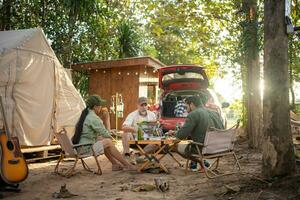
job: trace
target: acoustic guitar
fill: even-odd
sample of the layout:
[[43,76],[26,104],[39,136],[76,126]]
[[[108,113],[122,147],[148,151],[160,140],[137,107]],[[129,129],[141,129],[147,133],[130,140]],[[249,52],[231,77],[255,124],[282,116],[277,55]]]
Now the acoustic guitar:
[[5,183],[10,184],[16,184],[26,179],[28,175],[28,167],[26,161],[23,156],[22,151],[21,153],[19,142],[17,137],[11,137],[8,126],[7,121],[5,117],[3,104],[2,97],[0,97],[1,111],[2,116],[3,120],[4,128],[3,130],[0,130],[0,165],[0,172],[1,178]]

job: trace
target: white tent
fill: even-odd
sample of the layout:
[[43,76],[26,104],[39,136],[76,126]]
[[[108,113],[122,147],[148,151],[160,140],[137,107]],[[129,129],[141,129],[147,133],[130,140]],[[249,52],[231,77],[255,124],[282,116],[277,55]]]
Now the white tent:
[[74,130],[75,125],[84,107],[84,103],[80,95],[75,88],[65,70],[59,62],[55,54],[49,44],[42,30],[38,28],[33,29],[28,29],[12,31],[4,31],[0,32],[0,91],[3,101],[5,113],[11,135],[18,136],[21,145],[25,145],[32,146],[49,144],[52,138],[53,132],[58,130],[62,127],[69,127]]

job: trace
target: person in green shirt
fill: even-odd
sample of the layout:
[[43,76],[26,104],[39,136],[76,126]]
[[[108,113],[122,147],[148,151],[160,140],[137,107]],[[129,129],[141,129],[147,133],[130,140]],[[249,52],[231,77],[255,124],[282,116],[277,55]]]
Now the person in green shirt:
[[[212,127],[220,129],[224,129],[222,121],[218,113],[204,107],[207,100],[207,98],[204,93],[198,93],[200,94],[188,97],[185,101],[188,113],[189,113],[184,124],[177,132],[176,137],[181,140],[190,139],[196,142],[203,143],[205,138],[206,132],[208,129]],[[182,144],[178,143],[177,150],[181,156],[186,157],[188,156],[187,148],[187,144]]]
[[[95,151],[100,154],[104,153],[105,155],[112,164],[112,169],[113,171],[125,169],[130,170],[134,170],[134,166],[133,166],[124,159],[121,154],[117,149],[112,142],[110,133],[105,127],[102,121],[97,114],[99,114],[101,110],[102,106],[106,104],[106,100],[102,99],[97,95],[92,95],[87,98],[86,103],[86,108],[82,112],[79,120],[76,125],[75,133],[72,139],[73,144],[85,144],[90,143],[94,144],[93,147]],[[82,154],[87,153],[91,150],[89,147],[83,147],[77,150]]]

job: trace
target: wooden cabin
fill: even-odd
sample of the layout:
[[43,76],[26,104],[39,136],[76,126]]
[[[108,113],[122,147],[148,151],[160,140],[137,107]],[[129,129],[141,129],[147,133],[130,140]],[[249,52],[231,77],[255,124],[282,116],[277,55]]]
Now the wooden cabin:
[[[113,106],[115,101],[115,96],[118,92],[119,100],[122,95],[122,100],[124,104],[124,108],[123,117],[120,117],[117,122],[117,128],[119,129],[128,114],[137,108],[137,101],[138,97],[144,96],[148,98],[150,103],[156,103],[158,96],[158,75],[157,70],[165,65],[158,60],[150,57],[134,57],[132,58],[128,58],[116,60],[96,61],[84,63],[77,63],[72,65],[72,69],[78,71],[87,71],[89,75],[89,94],[97,94],[108,101],[107,107],[109,108]],[[116,129],[116,114],[111,112],[111,127]]]

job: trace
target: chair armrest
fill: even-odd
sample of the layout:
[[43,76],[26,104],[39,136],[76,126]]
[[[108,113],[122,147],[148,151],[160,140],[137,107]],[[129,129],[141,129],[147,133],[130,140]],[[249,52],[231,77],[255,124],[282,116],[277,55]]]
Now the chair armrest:
[[212,127],[209,128],[208,131],[214,131],[223,132],[227,132],[229,130],[235,129],[234,128],[236,125],[235,126],[229,129],[219,129]]
[[218,129],[214,127],[211,127],[207,130],[210,131],[224,131],[224,129]]
[[181,142],[183,140],[177,139],[176,138],[173,142],[173,144],[177,144]]
[[298,126],[300,126],[300,121],[296,121],[292,119],[291,120],[291,124]]
[[192,141],[189,143],[192,144],[197,145],[203,147],[205,145],[202,143],[200,143]]
[[218,129],[214,127],[209,127],[208,131],[214,131],[225,132],[229,130],[235,129],[239,129],[238,128],[240,124],[240,119],[238,119],[236,124],[231,127],[232,128],[226,129]]
[[94,144],[92,143],[87,143],[85,144],[77,144],[73,145],[73,148],[78,148],[84,146],[91,146]]
[[194,144],[194,147],[196,147],[197,154],[201,154],[202,149],[204,146],[204,144],[202,143],[191,141],[187,144],[189,144],[188,147],[187,151],[191,158],[192,157],[193,157],[192,147]]

